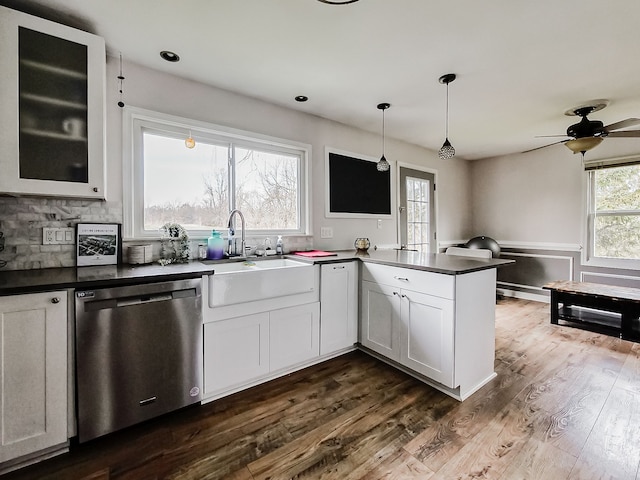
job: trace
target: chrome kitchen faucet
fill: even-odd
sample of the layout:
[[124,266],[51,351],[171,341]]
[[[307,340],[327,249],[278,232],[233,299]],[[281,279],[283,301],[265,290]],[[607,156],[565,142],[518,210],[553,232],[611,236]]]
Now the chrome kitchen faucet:
[[[245,219],[243,214],[239,209],[235,209],[230,212],[228,220],[228,227],[229,233],[227,254],[229,257],[233,256],[245,258],[246,254],[245,249],[246,245],[245,238]],[[241,220],[241,227],[242,231],[241,238],[241,253],[239,253],[236,245],[235,244],[235,227],[234,218],[233,218],[235,214],[238,214]]]

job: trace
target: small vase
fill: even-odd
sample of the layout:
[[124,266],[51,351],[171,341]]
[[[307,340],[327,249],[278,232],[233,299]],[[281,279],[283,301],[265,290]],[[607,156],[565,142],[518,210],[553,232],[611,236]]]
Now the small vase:
[[356,250],[365,252],[369,249],[370,245],[370,242],[368,238],[357,238],[354,243]]

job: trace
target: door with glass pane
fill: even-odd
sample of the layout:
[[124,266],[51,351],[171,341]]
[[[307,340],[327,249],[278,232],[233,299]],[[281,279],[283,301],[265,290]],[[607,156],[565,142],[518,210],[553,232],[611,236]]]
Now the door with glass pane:
[[436,236],[434,220],[435,216],[435,204],[434,200],[435,178],[434,174],[408,168],[400,167],[399,174],[400,210],[400,221],[401,243],[403,248],[420,251],[422,253],[436,252],[435,243]]

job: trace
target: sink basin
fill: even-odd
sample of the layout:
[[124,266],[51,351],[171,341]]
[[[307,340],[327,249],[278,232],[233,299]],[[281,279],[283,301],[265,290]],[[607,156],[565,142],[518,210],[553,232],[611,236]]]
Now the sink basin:
[[288,259],[276,258],[278,259],[252,260],[216,264],[214,267],[215,274],[221,274],[243,272],[249,272],[259,270],[294,268],[309,266],[310,264],[294,260]]
[[272,259],[215,264],[214,269],[215,274],[209,277],[209,307],[216,307],[304,293],[312,292],[315,287],[314,265],[294,260],[278,258]]

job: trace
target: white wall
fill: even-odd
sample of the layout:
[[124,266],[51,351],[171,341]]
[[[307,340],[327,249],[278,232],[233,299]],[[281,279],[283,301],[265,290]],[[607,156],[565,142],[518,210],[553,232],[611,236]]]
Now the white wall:
[[549,149],[471,162],[473,219],[472,224],[475,235],[485,235],[500,241],[581,244],[583,202],[583,170],[581,156],[571,154],[567,148],[559,145]]
[[[387,244],[397,242],[396,220],[383,220],[382,229],[378,229],[376,219],[356,220],[324,218],[324,176],[325,146],[373,157],[379,157],[381,143],[379,135],[248,97],[236,94],[130,63],[123,64],[124,84],[124,102],[129,105],[208,122],[312,145],[311,173],[312,177],[311,203],[312,207],[312,232],[315,248],[332,249],[352,248],[356,237],[369,237],[372,244]],[[411,144],[387,139],[385,153],[390,162],[398,161],[437,170],[437,189],[439,236],[440,242],[468,238],[470,231],[470,179],[468,162],[456,159],[441,162],[435,152]],[[118,96],[117,79],[119,66],[117,58],[109,57],[107,63],[107,131],[108,199],[122,202],[122,110],[117,106]],[[334,239],[320,239],[320,227],[333,226]],[[176,74],[181,71],[177,63]]]
[[[586,178],[581,154],[573,155],[564,145],[558,145],[524,154],[516,154],[470,162],[472,185],[471,206],[473,214],[472,227],[475,235],[487,235],[499,241],[510,242],[584,245],[584,223],[586,219]],[[605,139],[602,144],[586,154],[589,160],[611,158],[634,154],[640,151],[640,142],[636,139],[612,139]]]

